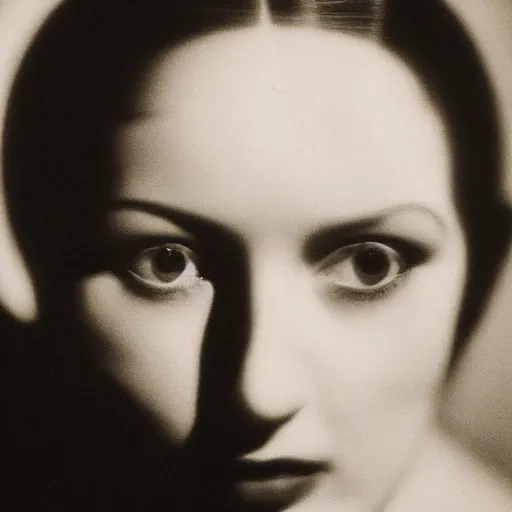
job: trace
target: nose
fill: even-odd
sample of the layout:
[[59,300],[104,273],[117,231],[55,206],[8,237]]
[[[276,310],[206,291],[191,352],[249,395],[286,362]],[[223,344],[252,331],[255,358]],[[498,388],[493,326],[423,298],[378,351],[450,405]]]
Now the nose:
[[306,403],[306,382],[300,347],[301,343],[300,333],[304,315],[301,310],[297,282],[289,265],[280,260],[261,265],[251,271],[250,316],[250,326],[247,346],[241,369],[239,392],[243,405],[252,418],[271,422],[281,422],[295,415]]

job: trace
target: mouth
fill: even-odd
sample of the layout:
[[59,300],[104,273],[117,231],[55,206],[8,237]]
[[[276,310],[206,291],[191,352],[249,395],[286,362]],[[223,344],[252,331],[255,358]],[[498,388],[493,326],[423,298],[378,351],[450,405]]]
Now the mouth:
[[317,486],[322,476],[327,470],[327,464],[322,462],[294,459],[275,459],[263,461],[256,461],[248,459],[239,459],[232,465],[232,480],[235,492],[245,505],[254,508],[273,508],[278,509],[285,508],[303,499],[314,490]]

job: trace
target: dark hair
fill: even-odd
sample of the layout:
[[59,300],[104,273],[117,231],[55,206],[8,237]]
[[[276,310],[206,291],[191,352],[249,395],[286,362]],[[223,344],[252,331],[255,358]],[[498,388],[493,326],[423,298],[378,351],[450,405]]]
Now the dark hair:
[[[76,271],[77,255],[84,254],[98,232],[99,211],[112,186],[114,163],[111,158],[108,142],[113,125],[128,114],[129,99],[148,63],[164,49],[198,35],[221,29],[257,24],[261,5],[257,0],[67,0],[47,21],[29,50],[18,74],[10,101],[6,125],[4,159],[13,220],[43,298],[50,288],[54,292],[65,269]],[[269,15],[276,24],[309,25],[347,32],[373,39],[403,58],[418,75],[446,119],[453,155],[454,196],[467,238],[469,257],[467,288],[452,358],[453,363],[482,310],[509,238],[509,213],[500,196],[500,138],[494,97],[478,54],[461,24],[441,1],[388,0],[384,2],[365,0],[333,1],[267,0]],[[41,300],[42,307],[51,307],[51,301]],[[50,231],[40,226],[53,226]]]

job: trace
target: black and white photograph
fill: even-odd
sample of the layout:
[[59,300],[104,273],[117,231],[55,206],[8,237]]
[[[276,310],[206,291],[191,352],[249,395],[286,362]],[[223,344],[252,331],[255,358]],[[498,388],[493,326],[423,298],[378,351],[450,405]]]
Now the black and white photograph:
[[512,512],[512,0],[0,0],[0,371],[3,480],[1,509],[9,512]]

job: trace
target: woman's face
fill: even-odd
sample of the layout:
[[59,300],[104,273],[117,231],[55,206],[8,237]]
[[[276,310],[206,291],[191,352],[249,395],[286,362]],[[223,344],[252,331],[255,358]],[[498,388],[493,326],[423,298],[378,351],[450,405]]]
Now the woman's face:
[[[256,506],[265,502],[294,511],[372,511],[384,500],[411,459],[419,439],[431,417],[453,338],[464,282],[466,259],[464,238],[451,195],[450,158],[443,122],[413,73],[395,57],[367,41],[305,28],[254,28],[204,36],[160,56],[146,74],[134,105],[137,115],[117,130],[115,144],[121,174],[105,224],[119,265],[83,279],[78,290],[90,332],[106,347],[105,368],[148,411],[173,445],[182,447],[205,420],[206,441],[215,446],[223,436],[246,440],[234,454],[233,489],[244,503]],[[203,408],[218,402],[217,428],[208,430]]]

